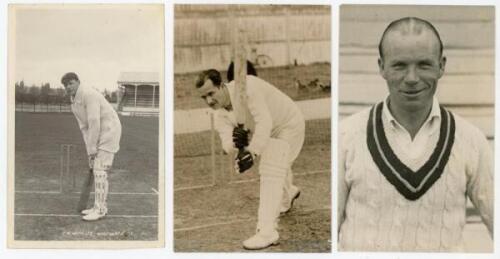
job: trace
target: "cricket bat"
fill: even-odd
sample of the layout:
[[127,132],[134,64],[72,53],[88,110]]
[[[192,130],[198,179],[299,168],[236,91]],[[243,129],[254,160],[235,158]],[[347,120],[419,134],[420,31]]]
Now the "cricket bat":
[[[233,43],[234,71],[234,78],[235,82],[234,93],[235,95],[233,106],[236,121],[239,128],[245,129],[246,114],[247,100],[246,86],[247,66],[247,61],[246,42],[245,31],[243,30],[242,23],[237,17],[232,25],[234,26],[232,31]],[[239,13],[240,5],[235,5],[235,11],[232,15]],[[235,164],[232,168],[236,168]]]
[[[244,128],[244,124],[246,120],[246,115],[245,108],[247,105],[246,84],[247,66],[247,60],[245,32],[242,29],[242,22],[237,18],[236,18],[233,29],[234,59],[235,91],[236,103],[233,104],[235,115],[238,126]],[[235,5],[236,14],[240,8],[240,5]]]
[[77,208],[77,211],[80,212],[83,210],[87,209],[87,205],[91,190],[94,183],[94,180],[93,169],[89,169],[89,171],[85,179],[81,189],[80,197]]

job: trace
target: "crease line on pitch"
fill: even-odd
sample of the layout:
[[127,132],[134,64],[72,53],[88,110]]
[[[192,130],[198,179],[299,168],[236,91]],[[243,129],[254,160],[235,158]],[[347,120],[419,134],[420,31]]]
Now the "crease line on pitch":
[[15,191],[15,193],[20,193],[37,194],[61,194],[61,192],[59,191],[24,191],[20,190],[22,191]]
[[256,218],[249,218],[251,219],[240,220],[230,221],[215,223],[190,227],[175,229],[174,228],[174,232],[186,231],[195,230],[199,229],[212,227],[226,225],[240,223],[251,221],[256,221]]
[[[107,194],[112,195],[158,195],[158,193],[152,192],[110,192]],[[55,191],[15,191],[15,193],[35,194],[61,194],[61,192]],[[82,192],[70,192],[73,194],[79,194]],[[91,194],[94,194],[94,192],[91,192]]]
[[[82,215],[78,214],[38,214],[20,213],[16,213],[15,216],[42,217],[82,217]],[[105,218],[107,217],[112,218],[156,218],[159,216],[155,215],[106,215]]]
[[[318,170],[308,171],[301,173],[295,173],[294,176],[295,177],[305,176],[319,174],[324,174],[330,172],[329,168],[324,170]],[[255,182],[261,180],[257,177],[255,178],[243,180],[234,180],[229,182],[229,184],[238,184],[251,182]]]

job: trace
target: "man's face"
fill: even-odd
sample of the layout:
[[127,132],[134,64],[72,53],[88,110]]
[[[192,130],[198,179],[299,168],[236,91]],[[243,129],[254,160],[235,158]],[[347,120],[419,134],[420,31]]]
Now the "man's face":
[[444,73],[446,58],[440,56],[439,42],[436,36],[426,29],[420,35],[403,35],[398,31],[389,32],[383,46],[383,58],[379,59],[379,67],[380,73],[386,81],[389,89],[390,108],[394,110],[416,111],[432,107],[433,97],[436,91],[438,81]]
[[67,94],[71,96],[74,96],[76,93],[80,83],[79,82],[79,81],[72,79],[65,85],[64,86]]
[[197,89],[198,93],[202,99],[204,99],[208,106],[215,110],[222,108],[228,105],[228,101],[225,93],[222,87],[216,87],[210,79],[207,79],[202,87],[198,88]]

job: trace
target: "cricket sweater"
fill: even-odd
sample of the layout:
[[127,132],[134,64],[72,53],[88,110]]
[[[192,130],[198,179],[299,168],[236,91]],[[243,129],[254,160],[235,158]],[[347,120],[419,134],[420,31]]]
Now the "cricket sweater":
[[91,88],[80,85],[72,101],[71,108],[77,120],[85,142],[88,155],[89,154],[96,154],[98,150],[103,150],[108,152],[115,153],[119,150],[119,144],[121,136],[121,124],[118,116],[113,107],[107,101],[102,94]]
[[[478,210],[491,235],[493,228],[493,166],[492,153],[483,133],[460,117],[440,108],[435,99],[430,115],[413,140],[402,126],[395,121],[384,103],[382,112],[378,114],[387,143],[397,158],[382,155],[382,160],[372,148],[384,146],[379,139],[368,138],[370,115],[376,116],[372,109],[366,110],[352,116],[342,122],[339,131],[340,148],[339,153],[339,192],[338,197],[339,251],[463,251],[464,247],[462,234],[466,221],[466,205],[468,196]],[[419,178],[411,173],[419,173],[426,164],[437,164]],[[383,167],[393,159],[399,160],[407,169],[396,166]],[[447,140],[441,132],[450,132],[450,128],[441,125],[445,120],[448,126],[454,124],[453,134],[449,133]],[[412,181],[419,187],[414,190]],[[390,174],[392,169],[399,172]],[[434,159],[438,162],[428,162]],[[446,146],[449,150],[446,155]]]

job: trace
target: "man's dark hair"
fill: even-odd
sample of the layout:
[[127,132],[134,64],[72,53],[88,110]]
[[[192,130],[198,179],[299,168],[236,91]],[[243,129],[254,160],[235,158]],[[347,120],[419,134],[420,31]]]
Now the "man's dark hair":
[[75,80],[79,82],[79,79],[76,73],[72,72],[69,72],[67,73],[62,77],[61,82],[65,87],[71,80]]
[[387,34],[391,31],[398,30],[405,34],[419,34],[425,29],[429,29],[437,38],[439,42],[440,52],[440,57],[442,56],[443,50],[443,44],[439,34],[436,28],[429,22],[423,19],[415,17],[405,17],[394,21],[390,23],[384,31],[380,40],[378,47],[380,58],[383,59],[383,44]]
[[[234,80],[234,63],[232,60],[228,68],[227,76],[228,82]],[[257,76],[257,74],[256,70],[254,66],[251,62],[247,60],[247,75],[250,75]]]
[[222,82],[221,73],[214,69],[209,69],[204,71],[203,71],[199,74],[198,75],[196,79],[195,84],[197,88],[201,88],[205,83],[207,79],[210,79],[215,86],[218,87],[221,85]]

